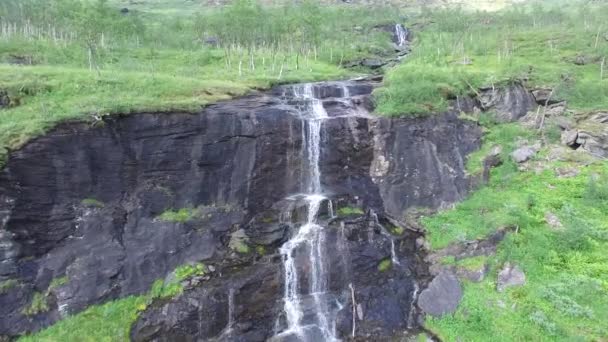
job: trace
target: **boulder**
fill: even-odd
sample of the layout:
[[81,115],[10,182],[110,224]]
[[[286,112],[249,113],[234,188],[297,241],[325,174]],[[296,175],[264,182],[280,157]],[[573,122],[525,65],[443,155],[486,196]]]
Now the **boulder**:
[[603,158],[608,158],[608,112],[598,112],[592,114],[587,118],[579,122],[578,129],[578,134],[576,142],[581,148],[596,157]]
[[574,60],[574,64],[579,65],[585,65],[589,63],[588,59],[586,56],[582,55],[577,55]]
[[529,146],[524,146],[517,149],[513,152],[512,152],[511,156],[515,162],[519,163],[523,163],[527,161],[533,157],[536,153],[538,151],[534,148]]
[[526,283],[526,278],[524,272],[516,265],[507,262],[499,273],[497,280],[497,290],[502,293],[507,287],[521,286]]
[[535,99],[537,104],[542,105],[544,105],[551,104],[551,100],[553,96],[552,93],[552,89],[543,88],[539,88],[532,90],[532,92],[531,92]]
[[566,130],[562,132],[561,137],[561,143],[568,146],[572,147],[577,145],[578,131],[576,130]]
[[426,313],[436,317],[455,312],[462,298],[462,288],[456,276],[452,273],[448,271],[444,271],[432,280],[427,289],[422,291],[418,299],[418,306]]
[[562,224],[558,217],[554,213],[550,212],[546,212],[545,215],[545,220],[549,226],[553,229],[558,229],[562,227]]
[[5,108],[9,106],[11,102],[9,97],[7,91],[3,90],[0,89],[0,109]]

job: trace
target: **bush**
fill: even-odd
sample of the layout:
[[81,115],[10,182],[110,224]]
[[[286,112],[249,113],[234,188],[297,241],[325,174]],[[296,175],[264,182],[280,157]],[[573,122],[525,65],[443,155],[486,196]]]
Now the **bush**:
[[48,311],[49,309],[46,295],[39,292],[35,292],[32,298],[30,305],[23,310],[23,314],[27,316],[31,316]]

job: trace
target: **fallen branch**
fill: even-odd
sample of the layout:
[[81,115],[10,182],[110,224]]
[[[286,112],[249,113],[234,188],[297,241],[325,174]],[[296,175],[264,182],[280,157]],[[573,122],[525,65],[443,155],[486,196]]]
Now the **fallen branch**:
[[355,337],[356,325],[356,305],[354,288],[351,282],[349,285],[350,291],[351,289],[352,307],[352,326],[353,324],[352,331],[352,335],[353,339]]

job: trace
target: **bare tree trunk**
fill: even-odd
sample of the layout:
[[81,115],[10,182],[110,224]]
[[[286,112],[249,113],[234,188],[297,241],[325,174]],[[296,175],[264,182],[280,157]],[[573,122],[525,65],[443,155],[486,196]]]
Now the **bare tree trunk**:
[[284,56],[283,61],[282,61],[280,70],[278,78],[280,80],[282,77],[284,67],[285,59],[286,61],[286,56]]
[[92,48],[89,44],[88,49],[88,57],[89,67],[89,71],[92,71],[93,69],[92,51]]

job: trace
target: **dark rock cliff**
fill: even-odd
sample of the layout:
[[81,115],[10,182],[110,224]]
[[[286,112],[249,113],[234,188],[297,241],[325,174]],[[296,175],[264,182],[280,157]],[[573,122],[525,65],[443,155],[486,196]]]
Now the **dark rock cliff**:
[[[146,293],[155,279],[163,278],[181,264],[202,261],[217,268],[210,280],[192,287],[176,300],[154,304],[133,327],[134,340],[164,340],[223,339],[228,318],[228,288],[234,289],[234,328],[229,339],[247,341],[266,340],[281,323],[283,272],[276,250],[299,222],[297,216],[285,224],[278,217],[285,209],[287,196],[300,192],[298,179],[302,177],[303,124],[284,87],[273,91],[212,105],[197,113],[154,113],[112,117],[93,126],[82,123],[65,124],[12,153],[4,170],[0,171],[0,280],[18,280],[18,284],[0,293],[0,335],[12,336],[37,330],[90,305],[133,294]],[[438,207],[462,199],[471,185],[464,172],[465,155],[479,147],[481,130],[473,124],[459,120],[454,112],[420,119],[392,119],[371,117],[367,112],[372,85],[364,82],[315,85],[331,118],[322,128],[323,145],[320,163],[323,185],[336,205],[360,206],[391,217],[401,218],[406,209],[419,206]],[[331,280],[340,304],[337,327],[342,337],[351,335],[353,312],[357,323],[357,338],[368,336],[391,336],[413,324],[411,314],[415,280],[427,274],[415,251],[415,235],[407,233],[395,240],[397,257],[404,261],[384,273],[377,270],[380,262],[391,257],[391,240],[370,212],[355,219],[327,220],[332,232],[328,239],[332,267]],[[264,246],[266,253],[239,254],[228,247],[235,232],[244,231],[250,246]],[[187,208],[197,213],[184,222],[169,222],[158,218],[165,210]],[[37,292],[46,295],[49,310],[27,315],[23,312]],[[337,89],[346,87],[350,96],[347,101],[335,100]],[[52,280],[67,276],[65,284],[49,289]],[[352,308],[350,283],[359,307]]]

